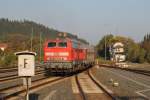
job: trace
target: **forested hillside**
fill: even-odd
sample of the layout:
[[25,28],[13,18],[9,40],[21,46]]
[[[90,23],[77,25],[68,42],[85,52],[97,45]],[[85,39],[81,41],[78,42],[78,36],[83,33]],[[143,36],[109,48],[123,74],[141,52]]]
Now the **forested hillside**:
[[[57,38],[60,33],[64,34],[62,33],[65,33],[45,26],[41,24],[36,23],[36,22],[25,20],[19,21],[15,20],[11,20],[2,18],[1,20],[0,18],[0,44],[3,43],[7,44],[8,45],[7,49],[3,52],[4,51],[0,50],[0,66],[4,66],[9,65],[14,62],[16,58],[14,54],[14,52],[26,50],[31,50],[37,53],[36,59],[39,60],[43,60],[40,57],[40,49],[43,54],[43,47],[44,41],[48,39],[52,39]],[[70,33],[65,32],[69,38],[74,38],[79,39],[77,40],[87,43],[89,43],[85,40],[77,37],[77,36]],[[31,40],[33,45],[31,47]],[[42,58],[43,56],[43,55],[41,56]]]
[[[13,20],[4,19],[0,19],[0,30],[1,40],[3,37],[4,39],[6,35],[7,36],[11,34],[11,35],[14,34],[22,34],[28,36],[30,36],[33,31],[34,36],[35,35],[36,36],[40,34],[41,32],[43,36],[43,37],[52,38],[56,38],[60,32],[60,31],[50,28],[47,27],[41,24],[38,24],[32,21],[25,20],[21,21]],[[68,37],[75,38],[76,36],[69,33],[67,33]]]

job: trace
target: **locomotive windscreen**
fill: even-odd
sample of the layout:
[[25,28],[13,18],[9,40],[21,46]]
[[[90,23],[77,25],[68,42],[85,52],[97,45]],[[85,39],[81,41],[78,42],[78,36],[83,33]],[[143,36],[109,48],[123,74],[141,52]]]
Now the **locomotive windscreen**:
[[67,47],[67,43],[65,42],[59,42],[58,46],[61,47]]
[[56,47],[56,42],[49,42],[48,45],[48,47]]

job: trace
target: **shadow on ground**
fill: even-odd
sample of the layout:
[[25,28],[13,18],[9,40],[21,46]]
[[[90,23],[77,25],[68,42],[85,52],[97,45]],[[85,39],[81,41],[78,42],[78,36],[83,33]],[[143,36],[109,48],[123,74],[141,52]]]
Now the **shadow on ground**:
[[38,100],[39,96],[39,94],[37,94],[33,93],[29,95],[29,100]]
[[145,98],[141,96],[129,96],[131,97],[127,96],[119,96],[114,98],[116,98],[116,100],[150,100],[147,98]]
[[61,70],[57,70],[57,71],[49,68],[45,68],[45,75],[46,77],[53,76],[71,76],[82,72],[86,70],[87,70],[93,66],[91,65],[89,65],[89,66],[79,70],[77,70],[73,72],[68,72],[66,69],[65,71]]

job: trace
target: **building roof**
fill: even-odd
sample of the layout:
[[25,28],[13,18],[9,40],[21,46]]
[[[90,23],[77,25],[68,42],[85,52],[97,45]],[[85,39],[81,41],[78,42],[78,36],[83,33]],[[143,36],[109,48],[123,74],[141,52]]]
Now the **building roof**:
[[5,43],[0,43],[0,49],[3,51],[9,46]]
[[113,47],[113,48],[124,47],[124,44],[120,42],[118,42],[114,44]]
[[3,47],[3,48],[7,48],[7,44],[5,43],[0,43],[0,48]]

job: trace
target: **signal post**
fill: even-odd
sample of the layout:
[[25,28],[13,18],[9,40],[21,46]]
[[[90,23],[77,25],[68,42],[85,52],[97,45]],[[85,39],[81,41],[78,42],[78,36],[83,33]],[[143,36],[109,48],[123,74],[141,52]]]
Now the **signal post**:
[[18,56],[18,76],[25,77],[23,79],[23,83],[26,87],[26,100],[29,100],[29,87],[31,84],[31,77],[35,75],[35,59],[36,53],[35,52],[24,51],[20,52],[17,52],[14,54]]

